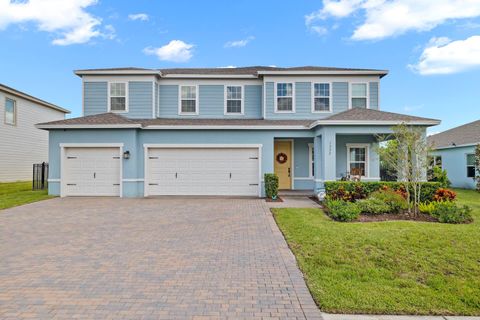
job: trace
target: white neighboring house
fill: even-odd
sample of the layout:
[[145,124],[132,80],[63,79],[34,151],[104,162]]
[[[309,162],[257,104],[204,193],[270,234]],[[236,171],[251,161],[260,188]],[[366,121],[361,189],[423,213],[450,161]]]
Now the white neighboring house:
[[1,84],[0,85],[0,178],[0,182],[28,180],[32,180],[32,164],[37,163],[48,162],[48,132],[36,128],[34,124],[46,121],[62,120],[70,111],[22,92]]

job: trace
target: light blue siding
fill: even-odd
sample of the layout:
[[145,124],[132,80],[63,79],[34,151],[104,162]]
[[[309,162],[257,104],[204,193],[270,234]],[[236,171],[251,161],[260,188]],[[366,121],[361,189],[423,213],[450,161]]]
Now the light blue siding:
[[313,189],[314,185],[313,181],[313,177],[309,177],[310,169],[309,170],[310,164],[309,143],[313,143],[313,138],[299,138],[294,140],[294,158],[293,156],[294,164],[294,189],[301,190]]
[[158,83],[155,83],[155,116],[158,117],[159,103],[159,87]]
[[349,106],[349,87],[348,82],[333,82],[332,85],[332,100],[333,112],[335,113],[342,112],[348,110]]
[[347,144],[368,144],[369,152],[367,156],[368,164],[368,175],[370,179],[378,179],[380,175],[379,172],[379,160],[378,155],[375,151],[375,137],[372,135],[338,135],[336,139],[336,178],[338,179],[345,175],[348,170],[347,163]]
[[128,83],[129,93],[129,113],[123,113],[121,114],[131,118],[152,118],[153,98],[153,86],[152,82],[146,81],[132,81]]
[[178,115],[179,97],[179,85],[160,85],[160,108],[159,117],[164,118],[207,118],[211,119],[232,118],[256,118],[258,119],[262,117],[262,85],[244,85],[244,115],[225,115],[225,92],[224,85],[198,85],[199,95],[199,115]]
[[466,147],[461,147],[437,150],[431,154],[442,156],[442,169],[445,169],[453,187],[462,188],[475,189],[475,183],[473,179],[467,177],[467,169],[466,154],[475,154],[474,146],[468,146]]
[[83,86],[84,104],[84,116],[92,115],[97,114],[104,113],[108,112],[108,82],[84,82]]
[[370,105],[370,109],[379,109],[379,83],[377,82],[370,82],[369,85]]

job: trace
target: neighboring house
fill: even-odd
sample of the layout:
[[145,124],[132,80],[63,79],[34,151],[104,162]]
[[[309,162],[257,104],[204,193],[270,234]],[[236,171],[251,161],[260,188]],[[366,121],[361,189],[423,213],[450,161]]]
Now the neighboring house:
[[263,175],[274,171],[279,177],[280,189],[322,191],[324,181],[339,179],[358,167],[365,181],[379,180],[379,158],[375,151],[378,134],[390,134],[392,126],[404,122],[424,128],[438,124],[437,120],[380,111],[380,79],[388,73],[383,70],[312,67],[280,68],[272,67],[247,67],[241,68],[142,69],[132,68],[81,70],[74,72],[82,78],[84,117],[40,124],[36,126],[50,131],[50,194],[66,196],[122,196],[135,197],[159,195],[226,195],[259,196],[263,194]]
[[35,127],[35,123],[42,122],[60,120],[65,118],[65,114],[70,112],[60,107],[24,93],[4,85],[0,83],[0,148],[1,152],[0,157],[0,182],[7,182],[32,179],[32,164],[37,163],[48,162],[48,133]]
[[432,165],[436,165],[447,171],[448,177],[451,182],[453,187],[475,189],[475,146],[480,143],[480,120],[472,122],[428,137],[428,140],[434,149],[432,153]]

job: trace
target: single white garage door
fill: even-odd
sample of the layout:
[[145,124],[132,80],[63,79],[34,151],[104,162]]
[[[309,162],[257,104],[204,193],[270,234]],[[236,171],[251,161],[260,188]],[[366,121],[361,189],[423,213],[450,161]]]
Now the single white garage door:
[[120,160],[119,148],[106,148],[102,147],[82,148],[65,148],[64,167],[62,182],[65,196],[120,196]]
[[149,148],[146,171],[147,183],[147,195],[222,195],[259,196],[259,148]]

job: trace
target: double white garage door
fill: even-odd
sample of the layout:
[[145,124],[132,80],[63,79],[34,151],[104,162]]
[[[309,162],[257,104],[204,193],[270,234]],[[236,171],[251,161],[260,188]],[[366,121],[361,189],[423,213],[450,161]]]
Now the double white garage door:
[[[145,196],[166,195],[218,195],[259,196],[259,149],[251,147],[225,147],[207,147],[197,148],[191,147],[169,148],[164,147],[160,148],[153,147],[146,149],[145,174]],[[63,176],[62,182],[65,196],[119,196],[121,192],[121,156],[120,148],[65,148]]]

